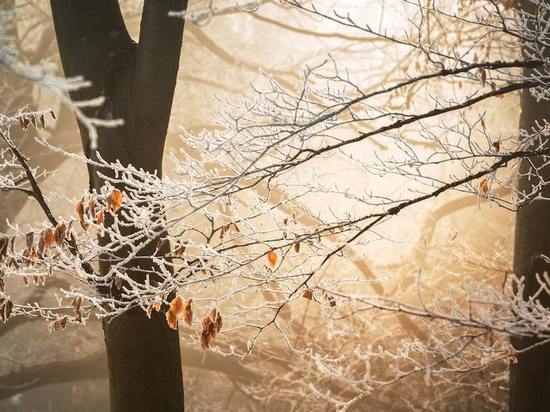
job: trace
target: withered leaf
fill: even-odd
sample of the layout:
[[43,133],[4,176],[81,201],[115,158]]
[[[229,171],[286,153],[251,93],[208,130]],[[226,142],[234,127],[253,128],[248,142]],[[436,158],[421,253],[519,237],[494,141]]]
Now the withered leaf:
[[177,330],[177,317],[172,310],[168,310],[166,313],[166,320],[168,324],[171,329]]
[[7,237],[0,236],[0,262],[2,262],[5,258],[7,256],[9,240]]
[[75,210],[79,219],[81,226],[84,230],[86,230],[88,226],[86,223],[84,213],[85,215],[85,211],[83,202],[83,198],[82,198],[76,203]]
[[161,238],[158,243],[157,242],[156,249],[157,251],[161,251],[169,246],[170,242],[168,238]]
[[190,327],[192,324],[193,315],[192,306],[192,299],[189,299],[186,304],[184,310],[183,315],[185,323],[189,325]]
[[212,338],[211,338],[210,334],[206,332],[203,329],[203,332],[201,332],[201,344],[203,349],[205,350],[209,348],[209,345]]
[[182,256],[184,252],[185,254],[186,247],[187,245],[182,243],[182,244],[177,245],[174,251],[174,252],[176,256]]
[[481,79],[482,86],[485,86],[486,81],[487,77],[487,74],[485,69],[481,67],[478,70],[480,77],[480,81]]
[[65,224],[61,221],[56,227],[54,233],[55,242],[60,245],[61,245],[64,240],[65,240],[67,232],[67,228]]
[[482,193],[487,194],[489,191],[489,183],[487,179],[488,178],[484,178],[480,181],[479,186],[479,188]]
[[53,326],[53,330],[55,331],[64,330],[66,326],[67,322],[67,316],[63,316],[63,317],[54,321]]
[[34,115],[30,115],[29,118],[30,121],[34,128],[36,129],[38,128],[37,125],[36,117]]
[[43,238],[45,248],[49,247],[55,240],[55,236],[54,232],[51,228],[47,228],[42,231],[41,237]]
[[154,309],[156,312],[160,312],[161,306],[161,302],[159,301],[152,301],[148,306],[146,312],[148,317],[150,318],[153,311]]
[[277,256],[276,252],[273,250],[272,250],[267,253],[267,258],[269,263],[272,268],[274,268],[277,262],[278,257]]
[[73,300],[72,305],[74,307],[75,315],[80,315],[80,311],[82,302],[82,298],[80,297],[78,297]]
[[23,255],[26,259],[26,262],[28,266],[34,264],[34,263],[38,257],[34,247],[29,248],[31,249],[25,249],[23,253]]
[[201,342],[202,346],[205,350],[209,348],[210,342],[216,338],[217,333],[219,333],[223,325],[222,317],[219,311],[214,307],[210,312],[208,316],[206,316],[202,319],[202,323]]
[[88,202],[88,206],[86,212],[89,217],[93,219],[95,217],[96,213],[96,202],[94,197],[91,197],[89,201]]
[[32,232],[28,232],[25,236],[27,248],[30,249],[33,247],[34,239],[34,232],[30,231]]
[[106,200],[107,205],[106,206],[106,210],[115,213],[119,210],[121,206],[123,201],[123,197],[122,192],[116,189],[113,189],[111,193],[109,195]]
[[183,313],[184,309],[184,302],[181,296],[176,296],[170,303],[170,308],[169,310],[173,312],[176,317],[180,316]]
[[517,364],[518,362],[517,354],[515,349],[511,346],[510,346],[508,350],[508,357],[509,363],[513,364]]
[[[223,325],[222,317],[220,312],[216,310],[214,310],[215,318],[216,333],[218,333],[220,332]],[[214,320],[213,317],[212,319]]]
[[8,299],[7,299],[0,301],[0,317],[3,323],[6,323],[9,319],[11,315],[13,307],[13,303]]

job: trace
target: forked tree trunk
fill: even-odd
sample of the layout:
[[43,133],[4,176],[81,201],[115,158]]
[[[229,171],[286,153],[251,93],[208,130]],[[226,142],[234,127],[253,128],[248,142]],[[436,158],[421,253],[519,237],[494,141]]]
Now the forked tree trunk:
[[[183,19],[168,17],[168,11],[180,11],[186,7],[186,0],[144,0],[139,42],[134,44],[127,31],[117,0],[51,0],[52,13],[62,62],[66,77],[81,76],[93,82],[91,87],[70,94],[75,101],[104,96],[106,100],[100,108],[87,111],[90,116],[106,119],[124,119],[124,126],[108,129],[100,129],[97,150],[108,161],[119,161],[161,175],[163,151],[178,69],[183,30]],[[183,387],[178,333],[168,328],[162,313],[155,313],[149,320],[141,309],[136,309],[103,323],[109,370],[111,412],[183,411]],[[80,124],[80,132],[85,153],[94,159],[96,151],[91,151],[87,130]],[[94,167],[89,166],[90,188],[99,189],[103,183]],[[145,247],[140,254],[145,255],[156,249],[156,241]],[[140,264],[152,268],[152,261],[140,260]],[[104,274],[109,268],[102,264],[101,270]],[[128,271],[130,275],[138,279],[139,274]]]
[[[550,266],[542,256],[550,256],[550,201],[537,199],[519,209],[516,216],[514,262],[514,271],[516,275],[525,277],[525,290],[524,299],[533,296],[539,287],[538,282],[535,275],[550,271]],[[540,347],[518,355],[518,362],[510,365],[510,389],[509,408],[510,412],[545,412],[550,410],[550,345],[546,344]],[[546,101],[537,102],[527,89],[521,94],[521,107],[520,128],[529,131],[538,123],[542,124],[543,119],[550,121],[550,102]],[[519,170],[525,175],[520,178],[518,189],[525,193],[530,193],[533,186],[540,182],[535,177],[528,178],[525,174],[531,167],[530,163],[537,165],[542,164],[542,159],[523,159]],[[516,349],[522,349],[537,343],[538,339],[524,339],[514,338],[510,340]],[[550,178],[550,167],[546,167],[538,171],[547,182]],[[528,2],[522,2],[523,6],[530,12],[534,12],[534,5]],[[541,296],[540,300],[545,306],[550,307],[550,300],[548,296]],[[550,198],[550,187],[546,186],[542,191],[542,196]]]

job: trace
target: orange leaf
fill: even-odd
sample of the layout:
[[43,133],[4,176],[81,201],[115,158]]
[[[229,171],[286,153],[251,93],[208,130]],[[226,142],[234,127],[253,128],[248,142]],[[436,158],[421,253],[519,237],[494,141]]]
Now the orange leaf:
[[278,257],[277,256],[276,252],[273,250],[272,250],[267,253],[267,258],[269,263],[272,268],[274,268],[277,262]]
[[500,151],[500,144],[501,146],[500,142],[497,141],[497,142],[492,143],[492,146],[497,153]]
[[296,253],[299,253],[300,249],[300,242],[298,242],[294,244],[294,249]]
[[210,312],[208,316],[206,316],[202,319],[202,323],[201,342],[203,349],[208,349],[211,341],[215,339],[218,332],[220,332],[223,323],[221,315],[217,309],[213,308]]
[[487,178],[484,178],[480,181],[479,185],[479,189],[480,189],[482,193],[487,194],[489,191],[489,184]]
[[216,327],[216,331],[218,334],[221,330],[223,323],[221,315],[222,314],[218,311],[216,311],[215,323]]
[[205,350],[209,348],[210,341],[212,340],[211,335],[203,331],[201,334],[201,344],[203,349]]
[[122,204],[123,199],[122,192],[116,189],[114,189],[111,193],[107,198],[107,210],[112,212],[115,213],[119,210]]
[[93,197],[89,199],[87,213],[90,218],[93,218],[96,213],[96,205],[95,198]]
[[159,301],[155,301],[151,303],[148,306],[146,311],[148,318],[150,318],[153,311],[154,310],[158,312],[160,311],[161,307],[161,302]]
[[83,198],[82,198],[76,203],[75,210],[77,214],[81,225],[84,230],[88,229],[87,228],[87,225],[85,221],[84,215],[84,211]]
[[190,327],[192,324],[193,313],[192,308],[192,299],[189,299],[186,304],[184,310],[183,317],[184,315],[184,320]]
[[170,308],[169,310],[173,312],[176,317],[180,316],[183,313],[184,309],[184,304],[183,300],[180,296],[176,296],[171,302],[170,304]]
[[186,244],[181,244],[177,245],[174,251],[174,254],[177,256],[182,256],[186,249]]
[[305,290],[303,294],[303,297],[309,300],[312,300],[313,296],[313,291],[309,288]]
[[50,246],[55,240],[55,237],[54,232],[51,228],[47,228],[42,232],[42,236],[44,240],[44,245],[46,248]]
[[168,310],[166,313],[166,319],[168,324],[171,329],[177,330],[177,316],[172,310]]
[[67,233],[67,228],[65,224],[61,222],[56,227],[54,232],[54,236],[56,243],[61,244],[65,238]]
[[63,317],[56,320],[53,323],[50,327],[50,331],[55,331],[64,330],[66,326],[67,322],[67,316],[63,316]]
[[74,299],[73,298],[72,305],[75,309],[75,310],[79,311],[82,303],[82,298],[80,297],[78,297]]

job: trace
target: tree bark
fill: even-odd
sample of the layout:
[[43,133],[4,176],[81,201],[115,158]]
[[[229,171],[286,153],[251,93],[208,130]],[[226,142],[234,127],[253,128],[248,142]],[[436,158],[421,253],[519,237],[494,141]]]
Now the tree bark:
[[[516,214],[514,262],[514,271],[516,275],[525,277],[525,292],[523,297],[527,299],[535,294],[539,286],[535,275],[550,271],[550,266],[541,256],[550,256],[550,205],[547,200],[536,199],[521,207]],[[550,344],[518,354],[518,362],[510,365],[510,382],[509,411],[514,412],[537,412],[548,411],[550,407]],[[521,93],[521,106],[520,129],[530,131],[537,123],[542,124],[543,119],[550,120],[550,102],[546,101],[537,102],[528,89]],[[531,163],[535,165],[541,165],[543,161],[540,157],[521,160],[520,171],[523,175],[518,182],[518,190],[527,194],[538,183],[536,178],[525,176],[531,167]],[[511,343],[518,351],[537,343],[539,339],[512,338]],[[550,177],[550,168],[546,167],[538,171],[547,182]],[[530,13],[535,12],[535,5],[525,1],[523,7]],[[541,296],[540,300],[545,306],[550,307],[550,301],[549,296]],[[544,197],[550,197],[550,189],[548,185],[541,190]]]
[[[176,82],[184,24],[182,19],[168,17],[168,11],[180,11],[186,7],[187,0],[145,0],[142,14],[139,43],[133,42],[126,28],[117,0],[51,0],[52,13],[63,67],[66,77],[81,76],[92,81],[92,86],[72,93],[73,100],[83,100],[103,96],[105,101],[100,108],[86,110],[88,115],[104,119],[124,119],[124,126],[100,129],[96,150],[106,161],[117,161],[161,175],[164,145]],[[111,411],[183,411],[183,387],[178,332],[169,329],[162,313],[155,312],[149,320],[141,309],[136,308],[103,323],[109,370]],[[80,124],[80,132],[85,155],[96,158],[96,151],[92,150],[87,129]],[[99,189],[103,184],[94,167],[88,166],[91,188]],[[155,250],[157,241],[153,241],[142,250],[141,255],[145,256]],[[140,264],[152,268],[153,262],[140,260]],[[105,263],[100,270],[105,274],[109,267]],[[140,273],[127,271],[137,279]]]

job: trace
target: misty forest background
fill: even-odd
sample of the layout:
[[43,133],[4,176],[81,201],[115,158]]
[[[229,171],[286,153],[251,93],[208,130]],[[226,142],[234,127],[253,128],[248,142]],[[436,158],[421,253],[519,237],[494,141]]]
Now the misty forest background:
[[[252,2],[240,9],[231,2],[215,1],[221,12],[186,24],[164,156],[192,151],[179,136],[223,129],[215,115],[243,96],[254,97],[254,90],[268,87],[271,78],[287,90],[300,90],[304,68],[335,60],[366,92],[405,79],[408,73],[420,72],[425,64],[422,57],[388,39],[368,37],[358,31],[274,1],[263,1],[256,10]],[[422,206],[404,210],[397,219],[388,222],[370,240],[355,247],[348,259],[331,263],[324,273],[331,279],[353,272],[363,279],[366,294],[416,302],[419,271],[426,300],[443,296],[452,288],[480,280],[499,289],[512,269],[515,213],[470,193],[453,192],[426,201]],[[0,411],[108,411],[109,395],[106,359],[101,322],[90,318],[84,326],[73,325],[52,333],[44,322],[19,316],[0,326]],[[322,373],[314,361],[286,349],[285,341],[274,331],[266,331],[252,353],[243,360],[203,349],[194,342],[181,336],[186,410],[194,411],[245,410],[333,410],[334,406],[319,395],[330,390],[344,398],[355,390]],[[45,149],[33,139],[37,133],[69,152],[81,152],[78,126],[70,109],[38,85],[0,70],[0,113],[13,114],[26,104],[33,110],[54,109],[56,116],[43,131],[14,131],[19,145],[32,162],[52,171],[42,181],[43,192],[62,192],[67,198],[51,197],[51,207],[55,215],[74,215],[74,205],[65,200],[79,197],[88,184],[87,167],[80,161]],[[507,409],[509,360],[504,359],[483,368],[433,379],[424,372],[376,389],[361,402],[358,411],[490,411]],[[297,345],[304,341],[349,355],[360,343],[392,350],[404,343],[430,340],[433,321],[390,312],[371,310],[354,319],[317,306],[313,300],[304,299],[285,315],[297,322],[290,338]],[[48,1],[1,0],[0,8],[16,11],[15,35],[21,59],[30,64],[55,66],[59,76],[63,75]],[[336,154],[328,159],[315,160],[308,166],[329,182],[344,183],[352,188],[393,195],[402,190],[402,179],[367,175],[345,157]],[[336,7],[373,26],[396,30],[407,24],[407,17],[395,2],[346,0],[322,3],[327,8]],[[517,91],[463,112],[482,111],[484,126],[494,135],[511,133],[519,127],[521,94]],[[406,107],[419,112],[432,108],[434,92],[461,95],[455,84],[439,80],[384,97],[379,103],[387,109]],[[0,194],[0,233],[8,230],[6,220],[25,226],[42,219],[40,208],[23,194],[13,192]],[[22,282],[12,285],[11,293],[23,301],[55,302],[49,291],[69,285],[63,279],[48,281],[43,288],[27,288]],[[344,212],[352,202],[313,192],[301,200],[305,208],[322,213],[327,207]],[[133,38],[138,38],[142,1],[120,1],[127,28]],[[432,36],[442,38],[448,44],[466,42],[470,34],[434,21]],[[367,156],[373,151],[387,154],[393,148],[382,138],[375,137],[353,149]],[[519,54],[494,38],[479,48],[496,59]],[[436,171],[442,181],[460,170],[447,164]],[[384,376],[389,361],[381,359],[370,366]],[[222,331],[218,341],[239,342],[238,330],[225,337]],[[352,123],[340,132],[359,132],[368,127]],[[204,11],[209,3],[195,0],[188,7]],[[165,161],[164,176],[175,176],[174,165]],[[432,150],[429,144],[417,146],[422,154]],[[461,7],[476,7],[476,2],[460,1]],[[446,121],[457,121],[463,113],[454,113]],[[415,124],[406,127],[414,141]],[[510,195],[503,189],[498,189],[501,198]]]

